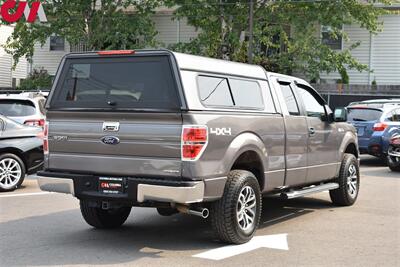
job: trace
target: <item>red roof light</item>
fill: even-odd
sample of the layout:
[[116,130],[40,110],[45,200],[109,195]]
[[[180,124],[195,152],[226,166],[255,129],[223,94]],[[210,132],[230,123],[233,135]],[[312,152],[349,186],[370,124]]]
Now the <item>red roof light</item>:
[[135,52],[135,50],[110,50],[106,51],[100,51],[96,53],[99,55],[123,55],[134,54]]

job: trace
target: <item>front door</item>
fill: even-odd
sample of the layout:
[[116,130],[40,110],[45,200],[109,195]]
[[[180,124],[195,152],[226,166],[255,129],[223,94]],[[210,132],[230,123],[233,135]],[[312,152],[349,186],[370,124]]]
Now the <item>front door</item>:
[[335,124],[328,121],[326,111],[324,107],[324,100],[311,88],[305,85],[297,84],[297,91],[302,103],[305,114],[307,118],[308,132],[308,141],[307,162],[308,168],[306,181],[309,183],[326,179],[333,178],[336,174],[337,169],[340,163],[338,158],[339,152],[337,133],[337,129]]

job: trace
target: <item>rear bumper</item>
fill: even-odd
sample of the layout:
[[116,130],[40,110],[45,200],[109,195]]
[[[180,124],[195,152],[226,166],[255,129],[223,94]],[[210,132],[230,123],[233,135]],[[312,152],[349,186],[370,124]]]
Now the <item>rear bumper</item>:
[[63,193],[75,195],[74,190],[74,184],[72,179],[66,178],[59,178],[38,176],[37,180],[39,186],[41,190],[45,191]]
[[[71,194],[80,199],[87,199],[97,201],[118,201],[134,203],[141,203],[149,201],[181,203],[193,203],[216,199],[223,191],[226,177],[221,177],[221,179],[212,179],[204,181],[181,181],[141,178],[132,178],[128,177],[124,179],[125,188],[123,193],[115,194],[109,194],[98,191],[98,177],[90,175],[77,175],[48,172],[39,172],[37,176],[38,183],[41,190],[46,191]],[[220,190],[216,190],[214,181],[218,181]]]

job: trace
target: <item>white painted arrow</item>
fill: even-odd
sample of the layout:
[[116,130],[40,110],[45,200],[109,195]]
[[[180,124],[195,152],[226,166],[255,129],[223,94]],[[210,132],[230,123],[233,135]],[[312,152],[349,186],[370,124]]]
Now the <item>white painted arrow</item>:
[[231,245],[218,248],[194,255],[193,257],[201,258],[213,260],[219,260],[234,256],[254,250],[260,248],[269,248],[285,250],[289,250],[287,240],[287,234],[278,234],[274,235],[257,236],[255,237],[247,243],[239,245]]

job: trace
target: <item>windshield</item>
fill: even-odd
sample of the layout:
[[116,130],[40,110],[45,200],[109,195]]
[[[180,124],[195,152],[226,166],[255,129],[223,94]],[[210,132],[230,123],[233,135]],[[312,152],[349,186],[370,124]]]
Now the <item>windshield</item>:
[[60,83],[51,102],[51,107],[88,108],[116,109],[121,108],[158,109],[176,109],[180,107],[180,103],[176,90],[176,86],[170,66],[168,57],[164,56],[144,56],[139,57],[122,57],[74,59],[68,59],[64,68]]
[[35,114],[36,113],[34,103],[28,100],[24,100],[0,99],[0,114],[10,117],[17,117],[30,116]]
[[348,120],[351,121],[374,121],[379,120],[382,114],[382,111],[374,109],[362,108],[363,109],[357,108],[348,108]]

